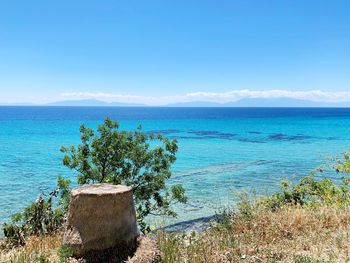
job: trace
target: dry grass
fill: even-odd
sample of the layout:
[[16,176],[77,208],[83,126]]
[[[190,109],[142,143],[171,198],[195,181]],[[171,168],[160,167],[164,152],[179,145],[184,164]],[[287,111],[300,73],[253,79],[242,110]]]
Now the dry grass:
[[[11,249],[1,248],[0,246],[0,263],[28,263],[32,262],[43,263],[72,263],[85,262],[85,260],[79,260],[72,258],[60,257],[58,252],[62,245],[62,235],[58,234],[57,235],[42,237],[30,237],[27,241],[25,246],[17,247]],[[160,253],[155,239],[147,236],[141,236],[138,241],[139,245],[133,256],[124,262],[127,263],[148,263],[157,261],[158,263]],[[93,263],[100,260],[93,259]],[[87,262],[91,262],[90,258]]]
[[[208,263],[231,262],[279,262],[314,263],[337,262],[350,262],[350,210],[327,207],[310,208],[286,207],[276,213],[258,207],[250,214],[240,214],[228,217],[225,221],[214,226],[203,234],[189,235],[158,233],[158,239],[162,255],[162,263]],[[30,238],[25,246],[12,249],[0,250],[0,262],[59,262],[57,252],[62,240],[60,234],[41,238],[35,237]]]
[[193,236],[187,236],[171,235],[163,233],[159,235],[159,241],[163,255],[163,263],[192,263],[209,262],[213,263],[222,262],[287,262],[307,263],[326,262],[350,262],[350,211],[334,208],[313,208],[287,207],[277,212],[273,212],[261,209],[256,210],[250,216],[233,216],[221,225],[215,226],[204,234]]
[[62,237],[58,234],[56,235],[40,237],[30,237],[27,241],[25,246],[17,247],[11,249],[5,248],[0,249],[0,262],[3,263],[7,262],[16,263],[38,262],[42,263],[51,262],[58,262],[57,251],[60,247],[62,242]]

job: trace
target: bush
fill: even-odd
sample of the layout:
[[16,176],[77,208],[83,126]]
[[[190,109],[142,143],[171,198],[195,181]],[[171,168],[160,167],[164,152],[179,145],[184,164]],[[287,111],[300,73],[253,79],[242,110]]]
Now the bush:
[[[49,194],[47,198],[42,194],[40,195],[38,199],[25,208],[23,212],[12,215],[11,223],[4,223],[3,230],[4,234],[10,244],[17,245],[23,245],[25,242],[25,238],[32,235],[43,235],[52,233],[58,230],[63,224],[68,205],[70,193],[69,185],[71,181],[58,177],[58,185],[54,191]],[[53,200],[58,197],[60,198],[56,207],[53,204]]]
[[174,185],[167,187],[166,182],[172,175],[170,169],[176,159],[175,155],[178,149],[176,140],[170,140],[160,135],[148,134],[141,131],[141,127],[134,131],[118,131],[119,124],[107,118],[104,123],[98,126],[97,133],[91,129],[82,125],[80,128],[81,144],[77,146],[66,147],[62,147],[61,151],[66,154],[63,159],[63,164],[68,167],[78,172],[78,184],[99,183],[123,184],[132,187],[135,201],[137,216],[141,230],[146,233],[150,229],[145,222],[145,218],[149,215],[157,215],[176,216],[176,213],[171,209],[171,205],[178,202],[184,203],[188,200],[184,194],[185,190],[181,185]]
[[331,179],[327,177],[317,176],[318,175],[323,175],[325,170],[321,168],[314,172],[300,179],[298,183],[294,184],[289,181],[285,180],[280,183],[281,190],[263,199],[258,203],[261,205],[266,206],[274,210],[278,209],[285,205],[315,206],[320,205],[343,207],[348,207],[350,203],[350,159],[348,153],[344,153],[342,157],[335,159],[335,164],[331,166],[331,171],[341,175],[339,182],[335,182]]
[[321,260],[310,258],[312,257],[304,256],[295,256],[295,263],[332,263],[329,261]]
[[69,257],[71,257],[73,256],[73,252],[72,248],[66,245],[64,245],[60,247],[58,251],[59,263],[64,263],[69,262]]

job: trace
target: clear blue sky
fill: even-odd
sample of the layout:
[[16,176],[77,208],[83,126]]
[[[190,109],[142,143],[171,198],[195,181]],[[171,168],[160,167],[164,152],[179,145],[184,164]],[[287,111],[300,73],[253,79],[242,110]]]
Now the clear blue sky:
[[0,103],[23,102],[43,102],[74,98],[100,98],[108,100],[134,100],[150,102],[159,105],[159,98],[170,101],[182,101],[190,98],[197,99],[196,94],[191,97],[188,93],[200,92],[204,94],[210,93],[216,100],[232,91],[247,89],[253,92],[275,90],[284,90],[288,92],[318,90],[326,92],[338,92],[344,96],[350,95],[350,55],[350,1],[295,0],[255,1],[246,0],[238,1],[203,0],[145,1],[89,1],[85,0],[57,1],[29,1],[1,0],[0,5]]

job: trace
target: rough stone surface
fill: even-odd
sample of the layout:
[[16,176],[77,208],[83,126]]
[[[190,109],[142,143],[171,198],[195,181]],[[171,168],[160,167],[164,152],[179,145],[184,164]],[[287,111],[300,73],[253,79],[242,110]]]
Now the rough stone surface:
[[125,250],[126,248],[131,251],[135,249],[137,244],[138,231],[132,192],[132,188],[120,185],[98,184],[83,186],[72,191],[67,221],[66,229],[64,235],[63,244],[70,246],[73,250],[74,257],[81,257],[91,252],[101,251],[112,248],[119,248]]

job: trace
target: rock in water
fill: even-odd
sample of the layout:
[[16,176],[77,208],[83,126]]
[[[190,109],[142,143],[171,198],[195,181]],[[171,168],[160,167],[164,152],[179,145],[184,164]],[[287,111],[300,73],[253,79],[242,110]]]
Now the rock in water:
[[137,237],[139,236],[133,199],[132,188],[121,185],[102,184],[84,185],[72,191],[66,228],[64,236],[63,244],[72,248],[74,257],[82,257],[90,253],[107,250],[111,248],[120,248],[120,251],[130,250],[131,251],[136,248]]

